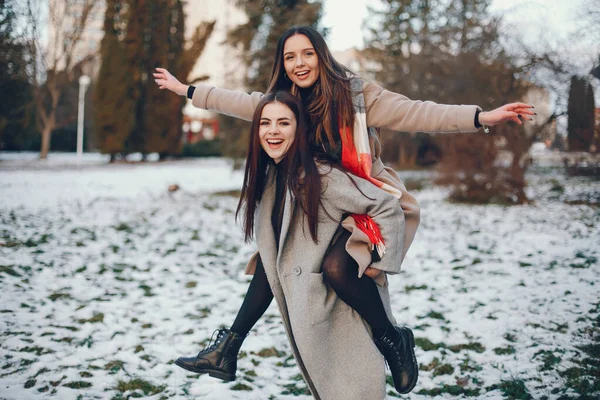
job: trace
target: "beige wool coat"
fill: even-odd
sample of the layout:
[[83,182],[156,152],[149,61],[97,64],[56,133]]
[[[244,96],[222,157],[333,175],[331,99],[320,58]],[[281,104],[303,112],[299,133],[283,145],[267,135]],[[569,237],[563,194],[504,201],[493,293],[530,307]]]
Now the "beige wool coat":
[[[373,342],[369,327],[359,315],[338,297],[331,287],[324,283],[321,268],[324,256],[345,215],[349,213],[368,214],[379,225],[382,235],[389,238],[386,242],[387,250],[382,260],[374,265],[378,268],[392,274],[400,272],[400,266],[396,261],[403,251],[403,237],[392,233],[404,230],[403,212],[396,198],[363,179],[349,175],[337,169],[320,165],[323,185],[318,228],[318,245],[312,241],[307,221],[300,206],[295,206],[289,190],[284,205],[281,233],[277,248],[271,218],[275,197],[275,188],[273,167],[269,172],[266,188],[258,208],[255,223],[256,241],[268,280],[281,314],[286,332],[299,368],[313,396],[318,400],[380,400],[385,398],[385,366],[383,357]],[[389,319],[395,323],[391,310],[388,288],[386,284],[378,289]]]
[[[403,95],[386,90],[376,84],[364,82],[363,91],[366,108],[367,126],[405,132],[449,133],[464,132],[474,132],[478,130],[474,124],[475,112],[480,107],[473,105],[447,105],[426,101],[412,100]],[[249,93],[218,88],[205,84],[199,84],[193,94],[192,104],[196,107],[251,121],[255,109],[263,94],[259,92]],[[372,176],[399,189],[403,193],[400,202],[405,215],[404,250],[398,260],[401,263],[415,236],[420,220],[420,208],[415,198],[407,191],[405,186],[395,171],[383,165],[380,159],[381,145],[377,138],[370,137],[371,154],[373,158]],[[384,236],[384,241],[389,239]]]

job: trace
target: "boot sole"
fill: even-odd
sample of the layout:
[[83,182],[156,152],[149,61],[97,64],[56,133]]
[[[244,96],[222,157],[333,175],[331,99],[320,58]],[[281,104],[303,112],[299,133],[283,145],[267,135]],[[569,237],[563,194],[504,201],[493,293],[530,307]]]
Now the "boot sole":
[[[407,394],[413,390],[418,380],[418,376],[419,370],[417,361],[413,349],[413,362],[415,367],[414,368],[414,374],[415,378],[410,387],[404,391],[399,391],[400,394]],[[415,347],[414,335],[412,331],[408,328],[403,327],[400,329],[402,329],[406,332],[407,332],[411,348],[414,349]]]
[[193,372],[199,374],[207,374],[212,377],[228,382],[236,380],[236,375],[228,374],[221,371],[216,370],[206,369],[199,370],[181,363],[177,359],[174,363],[178,366],[188,371]]

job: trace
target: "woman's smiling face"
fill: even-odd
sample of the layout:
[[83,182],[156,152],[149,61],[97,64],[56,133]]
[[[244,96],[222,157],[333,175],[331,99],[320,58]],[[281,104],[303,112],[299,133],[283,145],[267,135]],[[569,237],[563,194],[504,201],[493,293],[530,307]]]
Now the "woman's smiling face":
[[288,78],[300,88],[307,88],[312,86],[317,80],[319,76],[319,62],[317,54],[311,42],[308,37],[302,34],[297,34],[288,38],[284,45],[283,56],[284,68]]
[[295,139],[297,123],[294,113],[284,104],[278,102],[274,102],[265,105],[262,111],[259,123],[259,134],[261,147],[277,164],[284,158]]

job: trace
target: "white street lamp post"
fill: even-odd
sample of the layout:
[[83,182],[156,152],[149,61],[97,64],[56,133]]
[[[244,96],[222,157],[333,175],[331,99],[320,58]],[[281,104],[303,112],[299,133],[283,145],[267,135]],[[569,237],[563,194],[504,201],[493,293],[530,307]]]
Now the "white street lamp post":
[[77,159],[80,164],[82,160],[83,148],[83,135],[84,113],[85,94],[87,87],[90,83],[91,80],[89,76],[83,74],[79,79],[79,95],[78,118],[77,141]]

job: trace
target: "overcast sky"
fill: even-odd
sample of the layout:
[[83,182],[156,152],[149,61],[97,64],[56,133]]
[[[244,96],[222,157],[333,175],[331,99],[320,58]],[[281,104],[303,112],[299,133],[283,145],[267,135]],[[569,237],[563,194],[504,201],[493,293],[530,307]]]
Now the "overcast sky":
[[[519,30],[533,42],[542,34],[546,35],[550,32],[563,38],[577,27],[576,17],[577,7],[582,0],[493,0],[491,8],[492,12],[503,12],[505,16],[504,21]],[[362,23],[367,14],[367,4],[377,4],[377,0],[324,0],[325,10],[323,25],[331,28],[327,41],[333,51],[344,50],[353,47],[362,48],[363,41]]]

